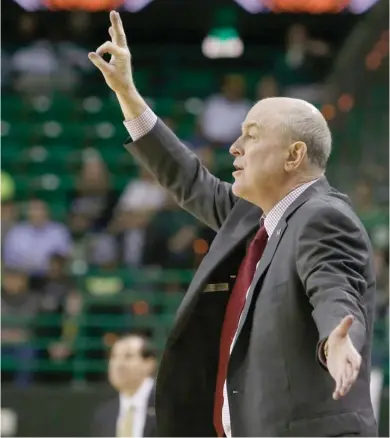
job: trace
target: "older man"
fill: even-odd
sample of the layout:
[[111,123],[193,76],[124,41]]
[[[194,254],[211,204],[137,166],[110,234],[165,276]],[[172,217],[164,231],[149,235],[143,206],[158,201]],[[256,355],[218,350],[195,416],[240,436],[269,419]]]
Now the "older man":
[[[88,57],[102,72],[108,85],[116,92],[132,141],[126,142],[126,148],[145,165],[174,196],[181,206],[218,232],[209,252],[198,269],[179,310],[162,358],[156,388],[156,410],[159,435],[168,436],[375,436],[377,431],[370,400],[369,377],[375,284],[370,242],[347,197],[329,186],[324,174],[331,147],[331,136],[325,120],[313,106],[303,101],[284,98],[265,99],[259,102],[249,111],[242,128],[242,134],[231,147],[235,168],[233,185],[221,181],[210,174],[153,113],[137,93],[132,77],[130,55],[119,14],[111,12],[111,39]],[[112,54],[109,64],[101,56],[106,53]]]

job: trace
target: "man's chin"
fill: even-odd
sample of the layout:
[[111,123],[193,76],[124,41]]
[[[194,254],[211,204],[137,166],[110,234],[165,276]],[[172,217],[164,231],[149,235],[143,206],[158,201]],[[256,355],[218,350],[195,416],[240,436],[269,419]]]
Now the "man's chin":
[[246,199],[245,198],[245,191],[241,184],[236,180],[232,185],[232,191],[234,195],[238,197]]

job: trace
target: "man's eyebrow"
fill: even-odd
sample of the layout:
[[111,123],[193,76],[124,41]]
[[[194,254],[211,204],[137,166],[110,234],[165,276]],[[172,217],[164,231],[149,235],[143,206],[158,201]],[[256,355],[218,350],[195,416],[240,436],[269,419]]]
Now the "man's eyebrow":
[[259,122],[255,121],[248,121],[250,122],[246,122],[242,123],[241,128],[242,128],[242,132],[246,131],[244,130],[249,130],[250,128],[254,126],[260,128],[261,130],[262,126]]

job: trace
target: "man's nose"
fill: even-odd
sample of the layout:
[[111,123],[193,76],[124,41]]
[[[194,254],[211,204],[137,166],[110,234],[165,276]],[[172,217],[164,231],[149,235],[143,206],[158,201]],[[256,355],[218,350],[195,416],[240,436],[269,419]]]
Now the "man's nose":
[[242,149],[241,149],[239,144],[239,140],[237,140],[237,141],[233,143],[229,149],[229,153],[234,156],[238,156],[242,155]]

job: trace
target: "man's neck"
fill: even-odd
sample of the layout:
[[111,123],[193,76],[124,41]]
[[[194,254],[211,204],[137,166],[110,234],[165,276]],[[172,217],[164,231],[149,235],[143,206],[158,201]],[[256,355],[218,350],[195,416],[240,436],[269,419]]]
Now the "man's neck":
[[133,397],[142,386],[148,379],[146,378],[139,383],[139,384],[132,387],[127,387],[123,390],[120,391],[120,393],[126,397]]
[[270,193],[270,197],[267,201],[263,203],[264,205],[259,207],[263,208],[262,209],[265,216],[282,200],[290,193],[296,189],[304,184],[308,183],[317,179],[323,175],[321,173],[316,175],[312,175],[298,178],[292,181],[289,181],[285,184],[279,187],[275,193]]
[[137,387],[127,388],[124,390],[123,390],[120,392],[123,396],[128,397],[133,397],[134,395],[138,390],[141,387],[142,383]]

